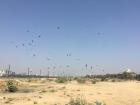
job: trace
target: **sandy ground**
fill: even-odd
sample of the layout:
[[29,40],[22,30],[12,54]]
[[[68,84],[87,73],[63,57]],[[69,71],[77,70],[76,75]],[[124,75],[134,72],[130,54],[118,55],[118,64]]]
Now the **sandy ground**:
[[[96,100],[100,101],[106,104],[107,105],[140,105],[140,82],[136,81],[114,82],[98,82],[95,84],[88,83],[82,84],[80,84],[75,81],[73,81],[69,83],[56,83],[53,81],[48,81],[42,80],[35,82],[26,82],[21,79],[19,80],[22,85],[22,86],[19,87],[19,91],[18,91],[15,93],[9,93],[1,91],[0,92],[0,105],[32,105],[36,104],[41,105],[63,105],[67,104],[70,100],[72,98],[80,97],[86,100],[90,103],[95,103]],[[3,98],[4,96],[4,100]]]

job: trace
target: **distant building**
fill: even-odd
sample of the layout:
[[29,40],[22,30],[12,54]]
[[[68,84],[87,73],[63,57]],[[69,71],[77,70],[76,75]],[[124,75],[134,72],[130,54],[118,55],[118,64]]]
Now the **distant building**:
[[125,70],[124,72],[128,73],[132,73],[132,70],[130,69]]
[[122,74],[124,77],[129,78],[134,78],[138,75],[130,69],[126,69],[128,70],[125,70]]
[[8,70],[0,70],[0,76],[14,76],[16,73],[12,71]]
[[5,76],[6,74],[7,73],[3,70],[0,70],[0,76]]
[[128,69],[123,72],[124,73],[130,74],[136,76],[136,73],[131,70],[132,69]]

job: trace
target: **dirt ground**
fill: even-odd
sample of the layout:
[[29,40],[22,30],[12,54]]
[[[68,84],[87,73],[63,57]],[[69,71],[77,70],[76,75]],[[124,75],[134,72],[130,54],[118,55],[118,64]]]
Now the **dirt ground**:
[[[98,82],[95,84],[93,84],[89,82],[82,84],[78,83],[75,81],[74,81],[67,83],[57,83],[54,81],[43,79],[36,80],[32,81],[29,81],[25,79],[16,79],[19,83],[18,91],[15,93],[10,93],[3,91],[3,87],[1,85],[0,94],[0,105],[36,105],[34,104],[43,105],[63,105],[68,104],[71,98],[76,98],[78,97],[84,99],[88,102],[91,103],[95,103],[95,101],[99,101],[103,103],[105,103],[105,105],[140,105],[140,82],[136,81],[115,82]],[[2,82],[6,80],[0,79],[1,82],[0,83],[4,83]]]

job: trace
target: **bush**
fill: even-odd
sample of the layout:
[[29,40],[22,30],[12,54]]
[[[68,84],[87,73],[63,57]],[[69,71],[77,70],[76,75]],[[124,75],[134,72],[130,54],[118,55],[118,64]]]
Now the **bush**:
[[101,80],[102,82],[107,80],[106,77],[101,77]]
[[96,80],[91,80],[92,84],[96,84]]
[[16,92],[17,91],[17,87],[16,82],[12,80],[8,80],[6,84],[6,90],[10,92]]
[[65,77],[58,77],[55,81],[58,83],[63,83],[67,82],[67,78]]
[[139,81],[140,81],[140,78],[136,79]]
[[95,104],[98,105],[102,105],[102,103],[98,101],[96,101]]
[[71,99],[68,105],[88,105],[86,101],[82,99],[78,98],[74,99]]
[[86,82],[85,78],[77,78],[77,82],[80,83],[85,83]]
[[136,76],[136,80],[140,81],[140,74]]
[[69,81],[72,81],[74,79],[71,77],[67,77],[68,82]]
[[112,82],[116,82],[116,80],[114,79],[112,79]]
[[107,104],[97,101],[96,100],[95,105],[105,105]]

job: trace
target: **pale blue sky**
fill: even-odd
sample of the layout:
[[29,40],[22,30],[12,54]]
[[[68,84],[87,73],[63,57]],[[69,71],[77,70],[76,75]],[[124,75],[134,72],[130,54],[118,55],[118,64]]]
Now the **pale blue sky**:
[[[26,72],[28,67],[32,68],[34,73],[38,73],[40,69],[46,74],[48,70],[52,73],[55,72],[55,74],[65,72],[68,74],[80,74],[91,73],[91,71],[95,73],[103,73],[103,69],[107,73],[116,73],[120,72],[125,69],[129,68],[139,73],[140,63],[140,1],[138,0],[0,0],[0,68],[7,68],[8,64],[11,64],[12,70],[19,72]],[[71,53],[71,57],[66,57],[67,53]],[[88,64],[88,70],[85,69],[85,64]],[[32,46],[29,45],[33,39],[34,41]],[[53,66],[57,66],[55,70],[52,70]],[[93,66],[93,70],[90,70],[90,66]],[[70,68],[67,68],[66,65],[70,65]],[[21,46],[23,42],[26,46]],[[52,59],[50,61],[46,60],[48,58]],[[38,38],[38,35],[41,35],[41,38]],[[36,56],[32,57],[34,53]],[[57,29],[58,26],[61,29]],[[19,46],[16,48],[17,44]],[[48,69],[49,66],[51,69]]]

